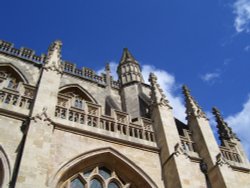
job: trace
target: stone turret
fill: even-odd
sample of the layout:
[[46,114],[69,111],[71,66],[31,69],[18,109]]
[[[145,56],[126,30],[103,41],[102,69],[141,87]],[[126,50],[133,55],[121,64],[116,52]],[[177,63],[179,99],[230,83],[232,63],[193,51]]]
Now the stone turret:
[[121,85],[123,86],[134,82],[140,82],[144,83],[143,77],[142,77],[141,73],[141,69],[139,64],[132,55],[127,48],[124,48],[122,56],[117,71]]
[[140,106],[142,106],[140,100],[139,96],[141,92],[142,88],[142,83],[144,83],[144,81],[141,72],[140,66],[139,64],[128,50],[129,49],[125,48],[122,55],[117,71],[119,77],[119,81],[121,85],[121,91],[122,107],[123,111],[125,111],[130,114],[132,118],[138,117],[141,116],[141,111]]

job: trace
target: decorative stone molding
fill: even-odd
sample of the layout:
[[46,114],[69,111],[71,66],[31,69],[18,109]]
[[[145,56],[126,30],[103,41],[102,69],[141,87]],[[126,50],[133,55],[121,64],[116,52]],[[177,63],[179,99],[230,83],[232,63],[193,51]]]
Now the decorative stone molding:
[[213,106],[212,111],[216,119],[218,131],[219,137],[221,141],[226,140],[236,139],[239,140],[239,139],[236,135],[224,120],[222,116],[221,115],[220,111],[215,107],[214,108]]
[[52,121],[50,117],[48,116],[47,111],[47,107],[44,107],[42,110],[42,112],[30,118],[32,120],[35,122],[37,122],[38,119],[42,121],[47,121],[49,126],[50,125],[52,124]]
[[219,166],[228,165],[226,166],[230,167],[230,165],[227,161],[220,152],[217,156],[216,154],[216,165]]
[[155,74],[154,73],[150,73],[149,80],[151,84],[151,95],[150,93],[151,97],[152,105],[160,106],[164,106],[168,108],[168,109],[172,109],[172,108],[169,103],[169,102],[166,98],[166,97],[163,92],[163,91],[160,87],[160,86],[157,82],[157,78]]
[[183,148],[181,144],[182,143],[177,143],[174,147],[175,152],[173,153],[177,156],[182,155],[184,155],[188,158],[189,157],[187,153]]
[[47,70],[57,71],[58,73],[62,73],[63,71],[63,67],[61,59],[61,52],[62,42],[60,41],[54,41],[50,46],[48,50],[47,56],[45,60],[44,69]]
[[203,118],[207,120],[208,120],[208,119],[202,109],[199,105],[194,99],[191,95],[190,92],[190,91],[187,86],[184,85],[183,88],[183,93],[185,97],[186,107],[186,112],[187,116],[186,119],[193,118],[191,117],[199,118]]

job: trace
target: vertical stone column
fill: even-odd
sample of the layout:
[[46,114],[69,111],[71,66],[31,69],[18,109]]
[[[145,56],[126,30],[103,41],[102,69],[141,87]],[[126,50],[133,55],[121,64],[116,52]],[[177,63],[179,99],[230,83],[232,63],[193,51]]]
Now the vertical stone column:
[[160,156],[162,167],[162,171],[163,177],[165,184],[165,186],[169,188],[176,187],[184,188],[193,187],[192,182],[189,177],[192,177],[191,167],[190,162],[182,147],[181,143],[174,117],[172,112],[172,108],[169,103],[159,85],[156,77],[152,72],[149,79],[151,86],[152,114],[153,126],[154,130],[157,144],[160,149]]
[[183,86],[183,92],[185,97],[186,105],[186,109],[188,124],[189,127],[192,132],[193,139],[196,145],[196,149],[200,156],[208,166],[208,176],[211,184],[213,188],[232,188],[237,186],[234,180],[235,179],[234,174],[232,170],[221,154],[220,150],[208,121],[208,119],[198,104],[193,98],[190,93],[189,89],[185,86]]
[[237,152],[240,156],[240,158],[241,162],[246,164],[247,165],[249,164],[248,159],[246,154],[241,144],[240,140],[237,136],[224,120],[219,110],[215,107],[213,107],[212,111],[215,117],[217,123],[217,127],[220,141],[221,141],[221,145],[229,148],[230,150],[231,148],[230,144],[231,145],[233,145],[235,150],[237,150]]
[[51,123],[51,119],[54,115],[57,101],[57,96],[59,88],[62,71],[61,62],[61,47],[62,43],[60,41],[56,41],[49,46],[48,54],[44,65],[41,71],[41,74],[33,107],[29,127],[26,138],[25,145],[17,179],[16,186],[17,188],[30,187],[43,188],[48,187],[46,183],[48,179],[50,169],[51,149],[51,143],[53,131],[53,126]]

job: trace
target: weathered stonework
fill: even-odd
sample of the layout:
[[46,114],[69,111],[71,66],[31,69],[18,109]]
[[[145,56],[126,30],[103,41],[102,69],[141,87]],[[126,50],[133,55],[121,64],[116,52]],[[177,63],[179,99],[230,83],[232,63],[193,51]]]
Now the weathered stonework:
[[61,59],[61,50],[62,44],[59,40],[50,45],[47,55],[37,56],[34,51],[26,48],[17,49],[10,43],[0,40],[0,187],[23,188],[35,187],[40,188],[66,188],[85,187],[92,188],[92,186],[132,188],[217,188],[236,187],[247,188],[250,184],[250,169],[248,160],[239,140],[220,115],[218,110],[215,111],[222,145],[217,144],[205,114],[191,95],[188,89],[184,86],[184,93],[186,101],[188,124],[181,122],[173,116],[171,105],[157,82],[157,78],[154,74],[150,74],[150,85],[145,84],[141,73],[139,64],[128,50],[125,48],[117,72],[120,80],[115,81],[111,75],[109,65],[106,65],[105,73],[98,75],[92,70],[87,68],[78,69],[75,64],[70,63]]

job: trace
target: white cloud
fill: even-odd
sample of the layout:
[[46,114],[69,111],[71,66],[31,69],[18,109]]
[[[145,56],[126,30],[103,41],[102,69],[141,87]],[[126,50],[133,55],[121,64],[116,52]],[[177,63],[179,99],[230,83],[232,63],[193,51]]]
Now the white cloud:
[[248,45],[243,49],[247,52],[250,51],[250,45]]
[[248,157],[250,157],[250,145],[249,141],[250,129],[250,94],[248,98],[248,99],[243,105],[243,107],[241,111],[235,114],[230,116],[225,119],[233,130],[239,137],[240,138],[243,145],[244,145],[245,149],[248,154]]
[[201,79],[206,82],[212,83],[213,82],[218,78],[220,77],[220,73],[218,72],[213,72],[209,73],[204,74],[206,75],[201,76]]
[[237,1],[233,4],[234,14],[236,14],[235,20],[234,21],[234,25],[237,32],[241,32],[245,31],[246,32],[250,32],[250,0],[235,0]]

